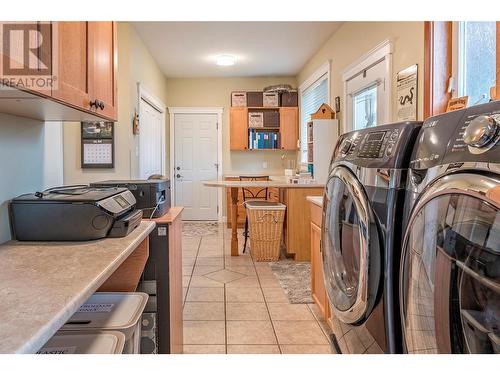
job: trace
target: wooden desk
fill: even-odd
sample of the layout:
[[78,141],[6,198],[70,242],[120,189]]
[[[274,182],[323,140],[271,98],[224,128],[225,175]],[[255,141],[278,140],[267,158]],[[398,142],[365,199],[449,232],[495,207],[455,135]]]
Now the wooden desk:
[[283,199],[283,203],[287,205],[287,218],[286,239],[287,253],[294,256],[295,260],[310,260],[310,236],[308,224],[310,215],[308,205],[304,197],[311,195],[321,195],[324,188],[324,184],[318,184],[314,183],[310,184],[302,183],[296,184],[283,181],[242,181],[218,180],[216,181],[206,181],[202,183],[206,186],[230,189],[231,205],[231,228],[232,232],[231,241],[231,256],[239,256],[238,247],[237,227],[238,215],[238,203],[239,205],[238,190],[241,188],[277,188],[284,190]]

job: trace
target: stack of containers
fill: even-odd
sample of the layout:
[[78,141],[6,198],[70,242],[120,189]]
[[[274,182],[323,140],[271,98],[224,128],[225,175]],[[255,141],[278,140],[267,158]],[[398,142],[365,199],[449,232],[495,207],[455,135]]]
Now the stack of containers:
[[60,330],[59,333],[78,335],[94,332],[108,333],[111,331],[117,331],[123,334],[125,339],[123,354],[140,354],[141,326],[141,316],[148,300],[148,295],[144,293],[95,293],[68,321]]
[[125,341],[125,336],[123,333],[115,331],[109,331],[105,332],[85,333],[59,333],[53,336],[36,354],[120,354],[123,352]]

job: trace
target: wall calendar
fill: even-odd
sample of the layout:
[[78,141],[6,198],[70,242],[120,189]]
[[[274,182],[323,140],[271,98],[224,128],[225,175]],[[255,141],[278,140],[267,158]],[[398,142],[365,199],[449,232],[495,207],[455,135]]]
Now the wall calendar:
[[114,168],[114,122],[81,122],[81,168]]

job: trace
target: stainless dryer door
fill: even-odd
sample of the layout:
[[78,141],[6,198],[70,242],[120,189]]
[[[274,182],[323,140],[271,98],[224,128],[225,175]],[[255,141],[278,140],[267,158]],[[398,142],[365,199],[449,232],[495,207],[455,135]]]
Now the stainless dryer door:
[[400,288],[402,322],[406,349],[410,353],[500,353],[500,178],[468,173],[461,173],[446,176],[432,184],[419,200],[411,215],[404,241],[402,258]]
[[356,177],[348,168],[339,165],[332,169],[325,189],[321,246],[322,248],[325,285],[334,315],[343,322],[351,324],[362,323],[368,316],[374,306],[380,280],[381,258],[377,224],[364,189]]

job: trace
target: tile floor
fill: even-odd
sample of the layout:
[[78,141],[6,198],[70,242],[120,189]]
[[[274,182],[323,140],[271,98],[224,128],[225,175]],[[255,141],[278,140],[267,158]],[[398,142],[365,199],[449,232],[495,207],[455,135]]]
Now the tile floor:
[[183,236],[184,333],[184,354],[254,354],[258,353],[279,354],[298,354],[331,353],[331,347],[328,339],[329,329],[325,322],[320,319],[314,305],[304,304],[290,304],[278,281],[274,276],[268,263],[254,262],[248,250],[242,255],[243,238],[240,230],[240,257],[230,257],[230,231],[221,224],[217,234],[202,236],[187,234]]

